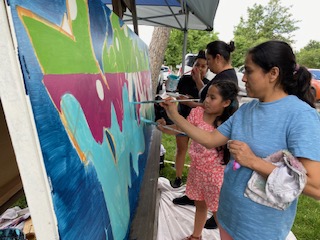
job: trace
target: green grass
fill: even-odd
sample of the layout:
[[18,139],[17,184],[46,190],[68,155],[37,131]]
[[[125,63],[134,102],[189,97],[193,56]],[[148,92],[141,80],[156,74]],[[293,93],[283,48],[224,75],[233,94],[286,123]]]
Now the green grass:
[[298,240],[320,240],[320,202],[306,196],[302,195],[299,198],[297,213],[294,224],[292,230],[292,231]]
[[[320,240],[320,202],[306,196],[302,195],[299,198],[297,213],[293,227],[292,226],[292,231],[298,240]],[[174,162],[175,156],[174,158],[176,148],[175,141],[175,137],[171,135],[163,134],[162,137],[162,143],[166,150],[165,159]],[[160,172],[160,176],[165,177],[170,180],[173,180],[175,177],[175,171],[171,164],[165,164],[165,166]],[[185,184],[188,170],[186,166],[183,172],[183,177],[182,179]],[[190,159],[187,154],[186,164],[190,163]]]
[[[166,134],[162,134],[162,143],[166,150],[165,159],[165,160],[173,162],[175,161],[175,157],[176,143],[175,136]],[[165,163],[165,167],[160,171],[159,176],[164,177],[170,180],[174,180],[175,178],[175,172],[174,165],[169,163]],[[182,183],[186,183],[187,176],[188,172],[188,167],[185,166],[183,170]],[[188,154],[187,152],[185,164],[190,164],[190,158]]]
[[10,208],[17,206],[21,208],[22,209],[27,208],[25,207],[29,207],[28,206],[25,195],[24,195],[20,197]]

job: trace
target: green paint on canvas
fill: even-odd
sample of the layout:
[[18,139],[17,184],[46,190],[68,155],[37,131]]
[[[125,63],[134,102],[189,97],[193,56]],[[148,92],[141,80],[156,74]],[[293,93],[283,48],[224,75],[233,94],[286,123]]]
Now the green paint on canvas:
[[77,18],[72,23],[72,27],[74,38],[74,40],[67,35],[37,20],[24,15],[23,20],[31,38],[34,49],[45,74],[59,74],[92,73],[94,74],[99,73],[98,65],[93,53],[91,40],[89,33],[88,10],[87,6],[85,5],[83,1],[77,1]]
[[128,37],[128,27],[125,25],[121,27],[120,26],[118,17],[114,14],[111,14],[111,22],[113,30],[113,41],[112,45],[108,46],[105,43],[103,55],[103,64],[105,72],[135,72],[140,71],[149,70],[149,61],[147,53],[147,49],[142,49],[138,47],[138,39]]

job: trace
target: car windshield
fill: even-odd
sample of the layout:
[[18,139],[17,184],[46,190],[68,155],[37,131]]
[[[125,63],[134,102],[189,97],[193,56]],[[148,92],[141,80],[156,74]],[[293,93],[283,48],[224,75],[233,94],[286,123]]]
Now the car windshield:
[[195,55],[193,56],[188,56],[185,61],[185,65],[191,67],[192,67],[194,63],[197,56]]
[[316,80],[320,80],[320,70],[315,70],[313,69],[308,71],[312,72],[311,73],[314,79],[315,78]]
[[169,68],[167,67],[161,67],[161,71],[166,72],[170,71],[169,70]]

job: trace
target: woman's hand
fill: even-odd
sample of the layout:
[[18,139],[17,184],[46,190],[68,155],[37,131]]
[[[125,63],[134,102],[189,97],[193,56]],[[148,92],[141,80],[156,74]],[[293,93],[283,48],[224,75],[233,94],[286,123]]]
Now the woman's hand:
[[231,154],[232,154],[234,160],[240,164],[242,166],[250,168],[253,168],[254,163],[256,162],[258,157],[254,154],[248,145],[244,142],[236,140],[229,140],[227,145]]
[[202,80],[203,76],[201,76],[201,72],[199,68],[197,67],[193,67],[192,71],[191,69],[191,74],[193,81],[197,83],[198,82],[202,82]]
[[252,151],[250,147],[244,142],[236,140],[229,140],[227,144],[228,148],[234,159],[234,160],[242,166],[249,168],[257,172],[261,175],[267,178],[274,169],[276,166],[271,163],[264,160],[260,157],[256,156]]

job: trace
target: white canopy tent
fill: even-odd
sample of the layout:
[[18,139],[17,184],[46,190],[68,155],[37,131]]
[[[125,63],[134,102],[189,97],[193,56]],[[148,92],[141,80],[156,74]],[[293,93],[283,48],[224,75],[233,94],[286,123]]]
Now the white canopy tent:
[[[186,53],[187,39],[188,29],[201,30],[205,30],[209,31],[213,30],[213,24],[219,1],[220,0],[135,0],[138,24],[138,25],[161,26],[175,28],[184,31],[183,54],[183,60]],[[133,17],[130,11],[128,9],[123,16],[123,21],[127,24],[133,24]],[[112,0],[102,0],[111,10],[112,8]],[[184,61],[182,61],[182,67],[184,71]]]

